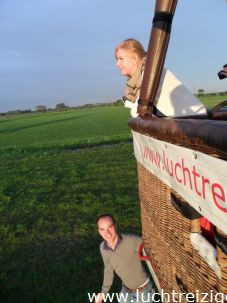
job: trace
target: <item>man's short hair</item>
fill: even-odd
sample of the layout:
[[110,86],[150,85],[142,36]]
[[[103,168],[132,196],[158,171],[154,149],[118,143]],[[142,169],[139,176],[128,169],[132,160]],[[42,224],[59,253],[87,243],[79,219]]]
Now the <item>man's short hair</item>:
[[110,214],[108,213],[107,213],[100,215],[97,219],[97,225],[99,221],[99,220],[103,218],[109,217],[112,221],[114,225],[116,224],[115,221],[114,217]]

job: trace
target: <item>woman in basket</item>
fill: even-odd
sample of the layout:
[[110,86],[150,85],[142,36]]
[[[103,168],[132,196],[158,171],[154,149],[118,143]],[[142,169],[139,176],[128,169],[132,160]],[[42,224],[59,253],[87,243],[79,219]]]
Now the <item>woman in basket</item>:
[[[192,115],[202,115],[207,114],[206,108],[170,71],[164,68],[162,74],[154,103],[155,107],[155,114],[158,116],[178,117]],[[115,50],[116,65],[120,70],[122,75],[127,77],[125,93],[123,98],[124,106],[131,109],[131,117],[138,117],[137,108],[138,102],[146,60],[146,52],[140,42],[135,39],[126,39],[117,46]]]

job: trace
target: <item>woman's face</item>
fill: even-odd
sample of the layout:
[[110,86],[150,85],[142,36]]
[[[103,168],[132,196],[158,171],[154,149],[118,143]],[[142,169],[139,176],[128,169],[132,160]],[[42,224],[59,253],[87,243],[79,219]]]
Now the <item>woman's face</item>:
[[137,68],[139,62],[139,58],[138,55],[135,54],[128,51],[124,49],[119,48],[116,53],[116,58],[117,60],[116,65],[120,70],[122,75],[125,76],[132,76],[134,72]]

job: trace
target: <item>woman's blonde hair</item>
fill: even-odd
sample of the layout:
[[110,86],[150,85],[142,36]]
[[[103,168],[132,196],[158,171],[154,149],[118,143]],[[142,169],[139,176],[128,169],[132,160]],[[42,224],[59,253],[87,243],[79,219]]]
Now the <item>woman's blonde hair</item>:
[[115,56],[116,58],[116,54],[119,49],[123,49],[127,50],[132,53],[135,54],[137,54],[140,59],[142,59],[146,56],[146,52],[143,47],[141,43],[137,40],[132,38],[124,40],[122,43],[120,43],[115,49]]

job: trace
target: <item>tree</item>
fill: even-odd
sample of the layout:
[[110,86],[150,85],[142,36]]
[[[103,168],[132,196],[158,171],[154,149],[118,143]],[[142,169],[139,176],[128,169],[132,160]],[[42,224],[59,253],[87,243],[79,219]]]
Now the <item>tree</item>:
[[204,95],[205,92],[204,89],[200,88],[202,89],[198,89],[198,94],[199,96]]
[[62,111],[68,108],[69,107],[64,104],[66,103],[61,102],[63,103],[58,103],[55,108],[55,110],[60,111]]
[[47,109],[46,105],[38,105],[37,107],[36,105],[36,110],[37,112],[41,112],[45,113]]

